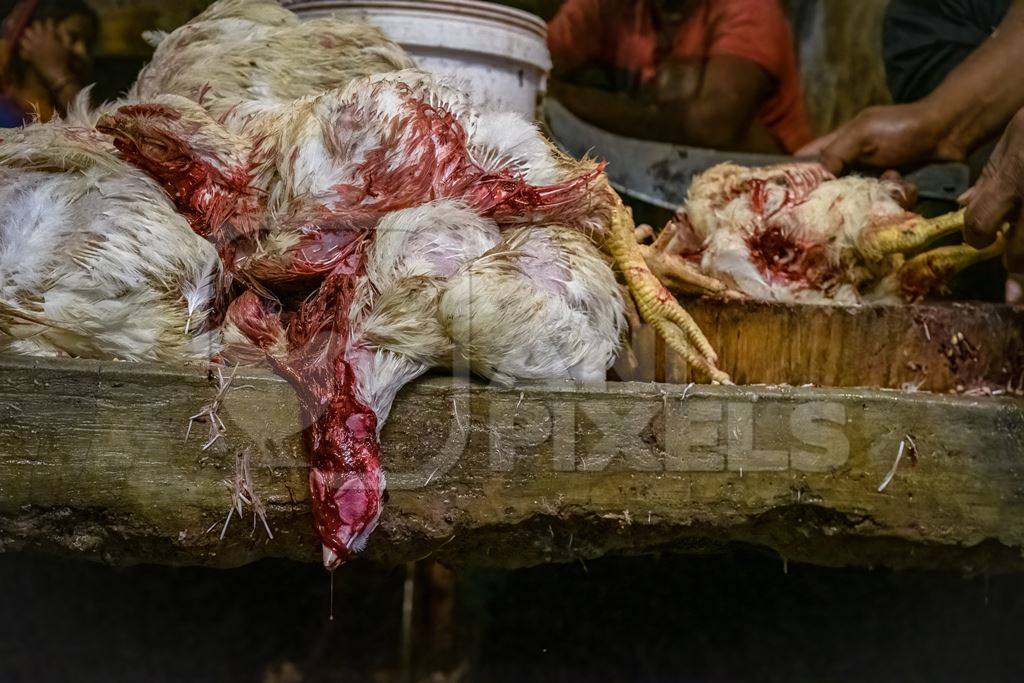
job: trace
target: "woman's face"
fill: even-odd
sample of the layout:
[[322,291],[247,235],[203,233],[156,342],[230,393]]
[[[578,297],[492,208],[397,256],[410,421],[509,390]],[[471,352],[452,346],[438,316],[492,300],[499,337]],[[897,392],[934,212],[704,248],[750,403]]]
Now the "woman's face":
[[58,35],[64,46],[73,56],[76,63],[75,66],[85,72],[91,67],[93,59],[93,51],[96,41],[96,28],[94,22],[88,17],[84,15],[73,15],[60,22],[56,27]]

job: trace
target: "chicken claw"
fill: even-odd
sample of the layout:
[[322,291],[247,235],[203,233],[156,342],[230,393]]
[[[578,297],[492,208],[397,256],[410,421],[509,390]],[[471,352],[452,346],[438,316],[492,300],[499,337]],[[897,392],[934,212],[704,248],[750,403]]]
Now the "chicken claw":
[[[904,261],[900,258],[894,262],[898,267],[886,277],[880,291],[898,294],[908,301],[917,300],[940,288],[959,272],[974,264],[1000,256],[1005,250],[1005,241],[1001,238],[988,247],[980,250],[965,244],[930,249]],[[918,251],[940,237],[959,232],[964,227],[964,210],[929,219],[917,216],[890,225],[880,225],[862,232],[856,245],[863,258],[876,262],[888,257]]]
[[937,248],[920,254],[904,263],[895,273],[900,292],[906,300],[916,300],[939,288],[959,272],[972,265],[991,259],[996,258],[1004,253],[1006,245],[1005,239],[1001,236],[991,245],[983,249],[977,249],[965,244]]
[[857,246],[862,256],[871,261],[876,261],[895,253],[904,253],[920,249],[938,238],[961,231],[964,225],[964,210],[955,212],[931,219],[915,216],[907,220],[892,224],[866,229],[860,235]]
[[[726,285],[718,279],[703,274],[696,266],[670,250],[678,225],[670,221],[649,246],[641,244],[639,248],[649,269],[662,284],[675,294],[709,294],[724,295],[728,292]],[[637,238],[647,237],[638,234]]]
[[692,318],[669,291],[664,287],[648,265],[643,248],[636,241],[633,219],[629,210],[616,198],[612,213],[611,224],[607,239],[607,247],[618,268],[623,273],[642,319],[652,326],[671,348],[680,355],[693,367],[701,370],[708,375],[713,383],[731,384],[730,376],[717,368],[718,358],[710,343]]

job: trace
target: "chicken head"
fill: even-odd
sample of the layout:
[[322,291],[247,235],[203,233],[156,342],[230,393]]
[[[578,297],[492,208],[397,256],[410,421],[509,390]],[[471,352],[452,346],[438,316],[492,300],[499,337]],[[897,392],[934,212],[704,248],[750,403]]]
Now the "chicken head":
[[[376,528],[381,512],[385,480],[381,465],[377,415],[358,395],[358,377],[351,362],[344,353],[350,327],[346,315],[354,293],[353,274],[339,270],[329,276],[320,289],[291,317],[286,327],[272,304],[249,290],[233,300],[226,315],[225,328],[240,331],[233,337],[244,338],[296,392],[301,416],[302,434],[308,458],[308,475],[314,525],[322,544],[324,565],[333,570],[363,549],[371,532]],[[237,353],[240,344],[229,350]]]

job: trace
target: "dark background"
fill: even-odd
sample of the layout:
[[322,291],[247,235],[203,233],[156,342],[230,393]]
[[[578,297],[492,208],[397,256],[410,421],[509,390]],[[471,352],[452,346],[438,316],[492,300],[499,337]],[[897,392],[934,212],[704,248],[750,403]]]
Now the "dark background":
[[[823,568],[783,563],[778,557],[744,548],[724,556],[620,558],[516,571],[462,570],[459,583],[457,621],[470,675],[462,680],[489,681],[1024,681],[1024,576],[966,578],[938,573]],[[37,556],[0,554],[0,681],[155,681],[400,681],[403,568],[390,569],[364,564],[340,570],[336,577],[336,622],[328,622],[329,579],[320,567],[271,560],[230,571],[142,566],[124,569]]]

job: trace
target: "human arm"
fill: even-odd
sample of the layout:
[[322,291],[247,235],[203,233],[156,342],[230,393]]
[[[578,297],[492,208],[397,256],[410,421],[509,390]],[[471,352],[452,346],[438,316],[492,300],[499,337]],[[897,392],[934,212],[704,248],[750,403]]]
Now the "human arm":
[[773,136],[756,119],[762,101],[772,91],[772,77],[754,62],[734,56],[713,56],[706,61],[674,59],[663,65],[653,83],[644,87],[637,93],[616,93],[554,80],[551,85],[552,95],[577,115],[613,133],[679,144],[697,145],[721,149],[740,149],[751,151],[777,152],[779,147]]
[[832,171],[838,173],[851,166],[898,167],[934,161],[962,161],[975,149],[1000,133],[1014,114],[1024,105],[1024,87],[1011,87],[1019,81],[1016,71],[1024,60],[1024,0],[1014,0],[998,30],[946,78],[930,95],[915,103],[870,108],[832,133],[813,142],[798,152],[802,155],[820,155],[824,164]]
[[61,39],[56,26],[52,21],[34,23],[26,29],[20,43],[20,56],[27,63],[33,66],[45,83],[57,105],[63,110],[72,101],[84,85],[73,66],[74,58],[72,51],[67,48]]

